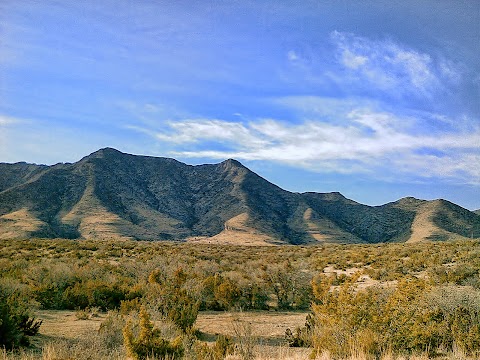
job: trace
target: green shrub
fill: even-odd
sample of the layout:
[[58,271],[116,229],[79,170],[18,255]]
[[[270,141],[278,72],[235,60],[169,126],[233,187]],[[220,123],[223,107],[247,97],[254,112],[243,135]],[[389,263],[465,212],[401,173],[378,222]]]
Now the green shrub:
[[158,329],[155,329],[148,313],[143,305],[140,312],[139,333],[138,337],[134,336],[131,323],[129,323],[123,328],[124,343],[128,355],[134,359],[143,360],[152,357],[163,359],[180,359],[183,355],[182,339],[178,337],[172,341],[162,338]]
[[20,346],[27,346],[29,343],[29,337],[37,334],[42,322],[36,320],[30,316],[27,301],[17,293],[11,293],[4,288],[0,286],[0,346],[3,346],[9,349]]
[[86,281],[78,282],[64,291],[63,296],[63,308],[70,309],[78,308],[83,309],[89,307],[97,307],[103,310],[111,310],[119,308],[122,301],[126,299],[127,291],[118,284],[109,284],[104,282],[92,280],[88,280]]
[[468,286],[457,286],[449,285],[434,288],[427,295],[427,302],[429,310],[437,314],[438,321],[441,321],[445,334],[443,341],[450,347],[456,346],[469,353],[473,353],[480,350],[480,291]]
[[258,284],[252,283],[254,284],[249,284],[240,288],[241,292],[241,296],[238,302],[239,308],[246,310],[268,310],[269,308],[268,302],[269,298],[268,293],[263,283]]
[[197,318],[198,314],[199,305],[197,301],[187,294],[185,290],[179,290],[179,291],[169,295],[168,305],[164,307],[164,313],[168,319],[172,321],[176,325],[184,332],[192,328]]
[[281,265],[272,265],[265,268],[263,276],[264,280],[275,296],[277,301],[277,307],[284,310],[297,309],[308,309],[310,305],[312,296],[310,281],[312,281],[310,277],[295,269],[289,259]]
[[241,279],[244,281],[236,281],[218,274],[212,276],[208,276],[201,282],[200,301],[200,310],[212,310],[216,311],[225,310],[229,310],[234,308],[264,310],[269,308],[267,303],[269,299],[268,293],[265,285],[261,279]]
[[34,288],[34,294],[36,301],[38,301],[44,309],[64,309],[64,294],[66,287],[60,287],[54,284],[48,284]]

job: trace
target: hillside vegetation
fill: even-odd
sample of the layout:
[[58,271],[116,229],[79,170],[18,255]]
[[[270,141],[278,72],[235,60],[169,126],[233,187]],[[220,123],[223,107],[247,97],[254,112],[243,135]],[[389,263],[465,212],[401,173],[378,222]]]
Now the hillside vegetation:
[[[102,314],[99,328],[95,330],[95,354],[90,358],[124,358],[126,353],[141,360],[154,353],[159,358],[209,359],[234,358],[249,359],[260,358],[259,338],[252,335],[251,322],[232,321],[234,331],[208,334],[199,331],[198,314],[207,311],[243,312],[272,310],[281,311],[303,311],[307,313],[305,324],[287,330],[283,340],[270,344],[276,346],[307,347],[312,357],[341,359],[360,354],[366,359],[385,357],[439,356],[445,358],[460,354],[474,358],[480,353],[480,243],[472,241],[374,245],[339,245],[271,247],[247,247],[158,242],[43,240],[13,240],[1,242],[0,253],[0,301],[6,304],[21,300],[23,319],[31,327],[38,323],[39,314],[69,309],[81,319]],[[61,343],[75,341],[66,348],[82,348],[84,352],[93,345],[86,340],[77,339],[67,340],[44,339],[37,351],[38,356],[46,356],[45,351],[65,351],[65,358],[75,358]],[[22,346],[35,339],[34,332],[18,324],[9,326],[15,328],[22,341],[5,341],[5,337],[0,337],[7,348]],[[8,307],[0,305],[0,310],[8,315]]]

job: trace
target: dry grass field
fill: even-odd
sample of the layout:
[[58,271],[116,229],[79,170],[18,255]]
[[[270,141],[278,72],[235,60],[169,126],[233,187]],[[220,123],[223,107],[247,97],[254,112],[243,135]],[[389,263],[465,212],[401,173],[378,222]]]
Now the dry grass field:
[[[286,329],[302,326],[305,321],[306,312],[268,312],[264,311],[246,312],[217,312],[209,311],[200,313],[194,327],[199,330],[201,340],[211,344],[220,334],[234,337],[239,336],[248,337],[252,339],[257,358],[269,358],[273,355],[275,359],[308,359],[311,352],[309,348],[287,348],[284,336]],[[76,311],[64,310],[37,310],[35,314],[37,318],[43,321],[40,332],[35,338],[30,349],[16,354],[3,353],[2,360],[18,358],[23,359],[66,360],[55,357],[56,351],[60,354],[67,352],[69,344],[72,351],[79,343],[92,344],[92,335],[98,334],[101,324],[106,320],[107,314],[101,312],[84,319],[79,319]],[[117,351],[116,356],[125,357],[124,351]],[[86,349],[85,358],[92,358]],[[228,357],[234,359],[234,354]],[[53,359],[48,357],[54,355]]]
[[[92,360],[147,359],[143,355],[133,356],[125,341],[125,329],[130,328],[132,343],[155,347],[159,340],[182,349],[181,355],[157,355],[158,359],[215,360],[272,360],[282,359],[361,360],[478,359],[480,351],[480,244],[474,241],[466,242],[366,245],[328,245],[305,247],[247,247],[192,243],[166,243],[95,241],[2,241],[0,248],[0,310],[4,311],[2,300],[16,314],[43,321],[36,336],[27,336],[29,347],[17,342],[13,351],[8,346],[0,355],[0,360]],[[147,341],[141,337],[149,320],[153,326]],[[150,317],[142,326],[142,311]],[[226,351],[219,356],[218,347]]]
[[[292,329],[303,324],[307,313],[303,312],[209,312],[200,313],[195,324],[200,333],[200,339],[211,344],[219,334],[234,336],[252,337],[253,341],[254,358],[260,360],[303,360],[312,359],[310,348],[291,348],[286,345],[284,335],[287,328]],[[39,310],[34,314],[44,322],[39,333],[34,340],[30,349],[14,353],[0,352],[0,360],[33,360],[39,359],[46,360],[103,359],[101,354],[93,354],[97,345],[92,338],[92,334],[97,334],[101,325],[105,320],[108,314],[100,312],[86,319],[78,319],[77,312],[66,310]],[[417,354],[409,356],[394,356],[386,353],[381,360],[429,360],[428,356],[424,354]],[[474,360],[458,351],[440,359]],[[125,359],[126,355],[123,351],[118,349],[110,354],[109,358]],[[357,353],[344,360],[367,360],[367,356]],[[334,360],[326,351],[314,358],[318,360]],[[227,360],[243,360],[242,356],[233,354],[226,357]],[[69,354],[74,356],[82,351],[84,356],[63,358],[62,355]],[[90,350],[78,345],[82,343],[91,345]]]
[[[260,344],[280,346],[285,345],[284,331],[288,328],[293,329],[304,324],[307,312],[269,312],[265,311],[245,312],[220,312],[208,311],[199,313],[195,326],[200,332],[203,341],[213,342],[218,334],[235,336],[235,321],[251,325],[251,334]],[[39,310],[35,312],[37,318],[43,321],[39,334],[35,341],[35,346],[42,347],[52,340],[72,340],[84,337],[88,334],[98,332],[100,326],[106,317],[106,313],[101,312],[86,319],[78,319],[76,311],[64,310]]]

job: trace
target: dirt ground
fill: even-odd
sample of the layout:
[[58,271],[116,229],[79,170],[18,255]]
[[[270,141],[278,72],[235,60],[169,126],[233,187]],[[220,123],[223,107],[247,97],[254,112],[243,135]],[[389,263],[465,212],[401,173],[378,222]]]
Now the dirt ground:
[[[221,334],[235,336],[239,334],[253,336],[261,343],[268,345],[279,345],[284,344],[285,329],[289,328],[293,331],[296,327],[303,326],[305,322],[307,312],[272,312],[266,311],[244,312],[209,312],[200,312],[195,327],[199,330],[204,341],[214,341],[217,335]],[[92,317],[86,320],[78,320],[75,311],[61,310],[38,310],[35,316],[43,321],[40,331],[40,342],[56,339],[75,339],[80,337],[85,333],[98,330],[106,315],[105,313],[99,313],[97,317]]]

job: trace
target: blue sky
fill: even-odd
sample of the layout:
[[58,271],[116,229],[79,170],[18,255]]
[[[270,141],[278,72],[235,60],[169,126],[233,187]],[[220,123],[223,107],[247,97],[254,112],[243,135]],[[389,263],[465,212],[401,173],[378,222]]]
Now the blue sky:
[[387,1],[148,1],[4,0],[0,2],[0,162],[71,163],[100,148],[110,146],[129,153],[173,157],[190,164],[209,163],[234,158],[277,185],[292,191],[339,191],[349,198],[376,206],[408,195],[426,199],[444,198],[470,209],[480,209],[480,5],[477,0]]

